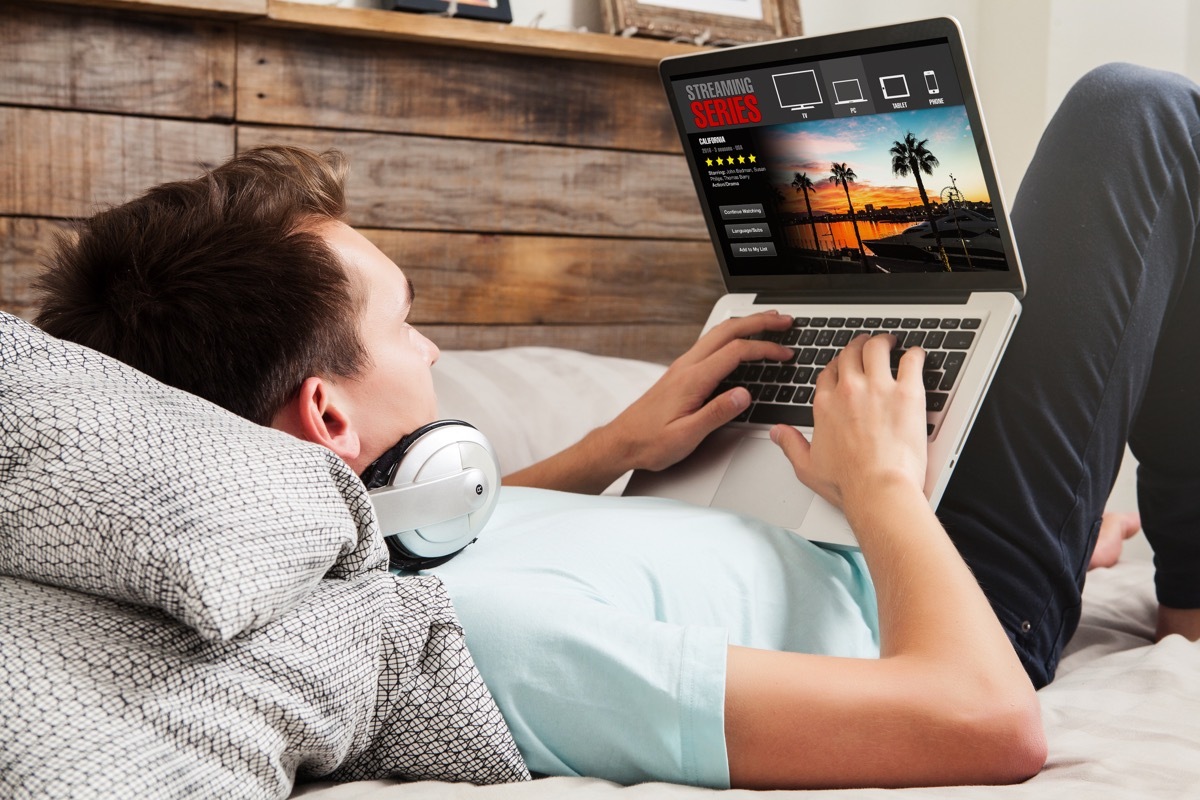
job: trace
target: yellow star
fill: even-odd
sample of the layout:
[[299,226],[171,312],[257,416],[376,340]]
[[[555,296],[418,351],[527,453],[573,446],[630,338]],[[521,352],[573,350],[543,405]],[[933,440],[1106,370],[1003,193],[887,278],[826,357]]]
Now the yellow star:
[[717,165],[719,166],[723,165],[723,159],[719,156],[716,160]]
[[756,162],[756,158],[752,153],[748,158],[751,164]]
[[706,160],[706,165],[710,167],[713,166],[714,161],[710,158],[709,158],[707,159]]
[[745,163],[745,157],[739,155],[738,158],[738,163],[741,164]]

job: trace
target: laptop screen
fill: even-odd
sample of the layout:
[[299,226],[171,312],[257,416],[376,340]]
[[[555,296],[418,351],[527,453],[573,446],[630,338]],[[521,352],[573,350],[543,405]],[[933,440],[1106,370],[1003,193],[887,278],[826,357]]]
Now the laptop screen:
[[[929,37],[930,27],[917,28],[926,38],[830,52],[819,45],[830,37],[794,40],[664,61],[664,76],[714,240],[731,288],[763,276],[813,276],[816,286],[863,286],[890,276],[925,276],[906,279],[913,286],[934,286],[961,279],[975,287],[1010,287],[1021,282],[987,147],[969,79],[956,64],[957,28],[947,21],[955,37]],[[867,45],[873,35],[895,28],[861,32]],[[854,34],[840,34],[841,42],[853,41]]]

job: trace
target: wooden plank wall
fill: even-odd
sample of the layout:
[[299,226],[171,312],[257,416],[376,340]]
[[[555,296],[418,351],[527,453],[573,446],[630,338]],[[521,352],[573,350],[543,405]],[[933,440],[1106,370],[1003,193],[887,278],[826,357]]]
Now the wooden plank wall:
[[690,344],[720,289],[719,273],[653,67],[639,67],[273,28],[260,23],[0,0],[0,215],[0,308],[30,318],[36,309],[28,286],[56,233],[102,205],[120,202],[161,181],[189,177],[241,150],[270,141],[343,150],[350,158],[349,219],[409,273],[419,288],[414,320],[445,349],[544,344],[667,362]]

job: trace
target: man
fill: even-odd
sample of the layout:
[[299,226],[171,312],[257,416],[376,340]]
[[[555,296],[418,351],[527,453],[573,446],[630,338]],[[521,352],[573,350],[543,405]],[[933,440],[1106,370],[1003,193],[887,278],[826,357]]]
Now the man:
[[[856,338],[822,374],[817,390],[813,441],[782,425],[771,432],[804,483],[844,509],[862,545],[863,564],[741,519],[731,536],[739,543],[769,542],[784,568],[753,597],[735,599],[752,628],[761,613],[781,623],[768,645],[729,622],[727,639],[710,635],[721,610],[698,611],[708,574],[656,582],[651,569],[631,592],[681,594],[665,615],[629,622],[649,646],[621,650],[621,624],[572,625],[548,609],[558,597],[570,609],[619,604],[622,588],[593,599],[591,583],[497,596],[480,575],[501,573],[492,532],[442,571],[481,669],[533,770],[755,787],[1011,782],[1036,773],[1047,755],[1034,688],[1047,682],[1076,623],[1082,580],[1127,437],[1139,455],[1147,533],[1169,563],[1159,567],[1160,633],[1200,634],[1191,576],[1199,558],[1196,466],[1176,456],[1179,441],[1200,437],[1200,426],[1173,401],[1197,394],[1194,376],[1174,368],[1194,341],[1200,278],[1188,277],[1196,229],[1189,187],[1200,185],[1198,89],[1186,81],[1126,67],[1094,72],[1072,92],[1046,134],[1013,214],[1030,284],[1026,312],[939,511],[946,529],[922,496],[925,438],[920,349],[905,352],[894,380],[888,366],[892,337]],[[359,471],[436,411],[428,372],[439,351],[405,321],[414,295],[401,270],[343,221],[339,163],[286,148],[245,154],[198,181],[170,185],[92,219],[78,246],[65,248],[43,282],[46,300],[39,322],[52,333],[88,344],[255,420],[328,447]],[[507,479],[505,483],[594,493],[631,467],[659,468],[679,460],[748,401],[740,388],[705,402],[718,381],[741,360],[785,358],[785,348],[744,337],[789,325],[787,316],[768,313],[725,323],[705,336],[626,412],[570,449]],[[622,673],[579,678],[597,694],[578,698],[578,715],[564,721],[561,707],[542,717],[543,695],[510,676],[532,652],[562,636],[582,648],[593,635],[620,652],[609,660]],[[608,745],[633,732],[607,723],[621,712],[667,730],[667,755],[622,751],[607,761]],[[790,629],[813,616],[824,633],[843,627],[878,637],[878,658],[860,658],[861,643],[790,647]],[[564,495],[518,494],[499,535],[512,542],[541,516],[571,511]],[[720,549],[721,532],[698,532],[719,574],[752,575],[738,545]],[[600,530],[562,547],[560,577],[571,579],[571,559],[603,550]],[[554,735],[573,726],[593,742],[560,759]],[[820,585],[797,606],[795,575]],[[653,668],[676,680],[663,689],[645,678]],[[691,529],[643,536],[691,541]],[[586,674],[588,650],[563,669]],[[528,638],[505,641],[509,626]],[[540,615],[553,630],[538,638]],[[608,512],[578,501],[584,514]],[[669,701],[651,709],[658,688]],[[652,563],[669,569],[670,551]],[[554,540],[538,532],[540,550]]]

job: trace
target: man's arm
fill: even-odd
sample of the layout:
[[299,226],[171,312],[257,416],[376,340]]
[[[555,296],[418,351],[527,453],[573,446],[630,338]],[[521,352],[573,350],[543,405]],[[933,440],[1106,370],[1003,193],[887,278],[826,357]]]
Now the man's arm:
[[889,353],[893,340],[883,336],[853,341],[819,377],[814,410],[816,423],[811,444],[794,429],[779,425],[772,433],[804,483],[844,510],[859,540],[877,590],[881,640],[881,659],[862,660],[729,648],[725,723],[731,782],[738,787],[883,786],[1015,782],[1035,774],[1045,762],[1046,746],[1035,692],[980,588],[932,512],[922,490],[925,466],[924,394],[920,377],[924,354],[914,349],[902,357],[898,380],[890,376]]
[[552,457],[505,477],[505,485],[529,486],[592,494],[599,493],[630,469],[662,470],[689,455],[709,433],[736,417],[751,401],[745,388],[735,388],[709,400],[716,387],[740,362],[767,359],[788,359],[792,354],[791,349],[769,341],[749,340],[744,338],[768,330],[787,330],[792,318],[771,311],[724,321],[702,336],[646,393],[610,423],[589,433],[578,443]]

